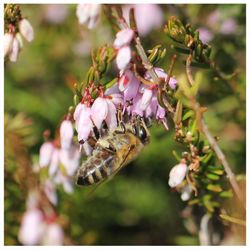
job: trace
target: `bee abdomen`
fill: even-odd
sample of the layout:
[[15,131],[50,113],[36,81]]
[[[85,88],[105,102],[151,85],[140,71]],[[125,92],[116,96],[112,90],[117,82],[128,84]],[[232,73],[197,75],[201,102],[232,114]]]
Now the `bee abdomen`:
[[77,174],[77,178],[76,182],[78,185],[82,185],[86,186],[94,184],[99,182],[109,177],[112,173],[112,168],[111,164],[113,157],[111,156],[106,159],[102,161],[98,159],[99,160],[95,159],[90,160],[83,165],[79,170]]

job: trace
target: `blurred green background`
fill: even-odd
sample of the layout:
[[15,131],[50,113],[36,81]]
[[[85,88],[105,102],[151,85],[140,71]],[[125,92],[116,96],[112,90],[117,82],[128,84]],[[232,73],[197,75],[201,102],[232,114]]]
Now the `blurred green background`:
[[[106,43],[112,44],[115,34],[103,15],[95,30],[89,30],[79,25],[75,14],[76,5],[63,6],[65,17],[55,23],[48,15],[48,5],[21,5],[23,16],[29,19],[35,31],[35,39],[30,43],[25,42],[17,63],[5,62],[5,81],[4,85],[5,107],[5,245],[21,244],[16,240],[21,217],[25,209],[25,202],[27,191],[22,188],[22,180],[17,174],[24,165],[31,164],[31,160],[38,154],[40,146],[43,142],[42,132],[47,128],[54,132],[59,122],[73,101],[72,83],[83,81],[91,63],[90,50]],[[189,232],[181,213],[185,206],[177,193],[172,192],[168,184],[168,176],[170,169],[177,163],[171,151],[182,152],[183,148],[174,141],[174,128],[169,120],[170,131],[166,132],[162,125],[154,124],[151,129],[152,139],[139,158],[121,171],[110,181],[96,189],[75,187],[74,195],[68,195],[59,189],[59,198],[58,213],[64,218],[65,244],[82,245],[194,245],[198,244],[197,235]],[[202,80],[199,96],[199,101],[209,109],[205,117],[212,132],[220,137],[220,144],[236,173],[245,173],[246,143],[245,138],[246,118],[245,114],[246,80],[245,72],[246,58],[246,24],[245,5],[160,5],[164,16],[164,24],[169,16],[176,15],[186,23],[190,21],[196,28],[207,27],[207,17],[215,11],[219,11],[221,20],[233,18],[238,26],[231,34],[224,34],[217,29],[213,30],[214,38],[210,43],[213,49],[212,56],[223,71],[229,74],[238,69],[238,76],[229,81],[224,81],[217,78],[212,70],[196,69]],[[166,58],[160,67],[167,69],[174,51],[171,47],[172,43],[161,29],[156,29],[141,39],[146,50],[160,44],[167,48]],[[182,61],[184,57],[178,56],[174,74],[177,79],[186,72]],[[110,73],[114,75],[117,71],[115,65]]]

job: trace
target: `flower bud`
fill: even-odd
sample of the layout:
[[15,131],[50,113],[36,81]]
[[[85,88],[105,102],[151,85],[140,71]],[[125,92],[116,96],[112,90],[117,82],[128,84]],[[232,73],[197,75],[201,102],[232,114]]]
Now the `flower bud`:
[[114,42],[114,47],[117,48],[121,48],[122,46],[129,45],[132,40],[134,35],[134,31],[132,29],[126,28],[128,29],[124,29],[120,31],[116,34],[116,38]]
[[168,20],[167,25],[167,31],[171,38],[180,43],[184,42],[185,38],[186,32],[185,28],[180,20],[174,16],[173,16]]
[[31,42],[34,38],[34,32],[32,27],[30,23],[27,19],[22,19],[19,24],[19,28],[20,32],[25,39],[29,42]]
[[19,39],[18,41],[17,37],[14,37],[12,46],[9,56],[10,61],[12,62],[16,62],[17,60],[18,55],[21,47],[20,44]]
[[41,146],[40,150],[39,159],[39,163],[40,167],[48,166],[51,160],[52,155],[54,148],[53,144],[50,142],[46,142]]
[[169,186],[173,188],[174,187],[178,186],[184,179],[187,171],[187,165],[184,163],[180,163],[172,168],[169,175],[169,183],[168,181]]
[[116,59],[116,61],[117,67],[121,70],[127,69],[126,68],[130,62],[131,58],[131,50],[129,46],[126,46],[119,49]]
[[46,229],[46,233],[44,234],[43,243],[45,245],[63,245],[64,233],[60,225],[56,223],[52,223],[48,225]]

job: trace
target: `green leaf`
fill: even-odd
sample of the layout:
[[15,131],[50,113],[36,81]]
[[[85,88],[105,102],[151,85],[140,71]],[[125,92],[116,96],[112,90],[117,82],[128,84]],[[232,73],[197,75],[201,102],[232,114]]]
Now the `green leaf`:
[[207,178],[208,178],[212,180],[218,180],[221,178],[219,176],[211,173],[208,173],[206,174]]
[[222,190],[221,186],[212,184],[208,184],[206,188],[211,191],[214,192],[221,192]]

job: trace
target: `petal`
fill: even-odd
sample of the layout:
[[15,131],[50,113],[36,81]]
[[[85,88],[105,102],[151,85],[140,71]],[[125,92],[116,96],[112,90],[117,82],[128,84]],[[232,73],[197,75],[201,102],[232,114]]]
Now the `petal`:
[[118,83],[115,83],[114,85],[106,90],[104,94],[107,95],[115,94],[119,94],[120,92],[118,85]]
[[172,168],[169,175],[169,183],[168,181],[169,186],[173,188],[174,187],[178,186],[184,179],[186,175],[187,169],[187,165],[182,163],[180,163]]
[[133,75],[129,83],[127,88],[125,89],[124,94],[124,100],[130,100],[134,98],[137,94],[139,89],[140,83],[138,79],[134,76]]
[[94,102],[91,108],[91,116],[94,122],[94,123],[98,129],[100,129],[103,121],[106,119],[108,112],[108,106],[107,102],[105,98],[98,97]]
[[59,151],[58,149],[54,149],[51,159],[51,162],[49,166],[49,175],[51,176],[55,175],[55,174],[58,169],[59,165]]
[[14,38],[13,34],[9,33],[5,33],[4,36],[4,56],[6,56],[11,50],[13,44],[13,40]]
[[116,38],[114,42],[114,47],[117,48],[121,48],[122,46],[129,45],[129,44],[132,40],[134,36],[134,31],[131,29],[128,28],[124,29],[120,31],[116,34]]
[[74,132],[72,122],[68,120],[64,120],[61,124],[60,129],[60,137],[61,147],[66,149],[69,148],[72,142]]
[[88,137],[90,133],[92,128],[92,124],[86,124],[84,125],[79,128],[78,135],[78,140],[79,142],[87,140]]
[[52,181],[48,180],[46,180],[44,184],[44,188],[43,188],[46,195],[49,200],[53,205],[57,205],[58,201],[58,199],[55,187]]
[[154,92],[150,89],[145,89],[145,90],[142,96],[140,107],[142,110],[145,110],[150,103],[153,93]]
[[30,42],[34,39],[34,32],[32,27],[30,23],[27,19],[23,19],[19,22],[19,26],[20,32],[27,41]]
[[131,115],[136,115],[143,116],[143,111],[140,107],[141,105],[141,101],[142,97],[139,93],[134,99],[133,102],[133,106],[131,107],[131,111],[129,111],[133,114]]
[[91,113],[91,109],[85,105],[84,104],[83,110],[82,108],[80,115],[79,113],[79,117],[76,121],[76,129],[78,132],[84,128],[87,127],[92,126],[92,122],[90,118]]
[[126,68],[130,62],[131,58],[131,51],[130,47],[127,46],[120,48],[117,54],[116,61],[116,62],[118,69],[122,70]]
[[114,105],[118,106],[119,104],[123,104],[123,96],[120,94],[113,94],[111,95],[110,95],[112,99],[111,99],[114,104]]
[[16,62],[17,60],[18,55],[20,50],[20,44],[17,38],[15,37],[13,40],[13,42],[11,50],[9,56],[10,61],[12,62]]
[[79,119],[80,114],[83,109],[87,107],[85,106],[87,105],[80,103],[76,106],[73,117],[75,121]]
[[52,155],[54,148],[53,144],[50,142],[46,142],[44,143],[43,143],[40,149],[39,158],[39,163],[40,167],[43,167],[48,166],[51,160]]
[[55,223],[48,224],[46,231],[43,237],[43,245],[47,245],[49,246],[53,245],[55,246],[59,246],[63,245],[64,237],[64,233],[62,228],[59,224]]
[[115,106],[112,102],[112,101],[109,100],[107,101],[108,105],[108,114],[105,121],[107,122],[107,127],[108,125],[109,129],[113,129],[117,127],[116,111],[116,107]]

